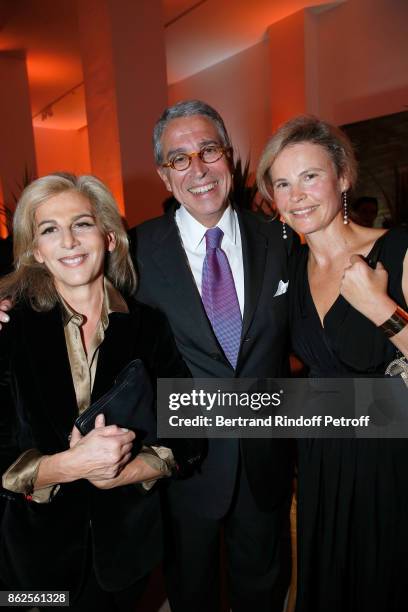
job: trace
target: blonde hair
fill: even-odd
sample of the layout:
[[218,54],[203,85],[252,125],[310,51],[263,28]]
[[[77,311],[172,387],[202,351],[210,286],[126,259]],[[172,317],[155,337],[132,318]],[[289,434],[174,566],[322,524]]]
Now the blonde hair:
[[273,188],[270,175],[270,169],[279,153],[287,146],[306,142],[322,146],[328,153],[333,163],[339,178],[344,177],[350,181],[350,188],[354,186],[357,179],[357,164],[352,144],[346,134],[336,127],[313,116],[300,115],[283,124],[273,135],[267,144],[260,158],[257,171],[257,182],[259,191],[267,201],[273,201]]
[[13,303],[23,298],[28,299],[34,309],[42,311],[49,310],[56,304],[57,294],[52,277],[45,265],[37,262],[33,253],[35,246],[36,229],[35,214],[38,207],[52,197],[64,192],[76,192],[87,198],[91,204],[99,228],[105,236],[110,232],[114,234],[116,241],[115,249],[105,257],[105,274],[117,289],[126,293],[133,293],[136,288],[136,274],[129,253],[129,244],[127,235],[115,201],[109,189],[96,177],[89,175],[77,176],[67,173],[56,173],[37,179],[25,188],[16,207],[13,223],[14,262],[15,270],[0,280],[0,298],[10,297]]

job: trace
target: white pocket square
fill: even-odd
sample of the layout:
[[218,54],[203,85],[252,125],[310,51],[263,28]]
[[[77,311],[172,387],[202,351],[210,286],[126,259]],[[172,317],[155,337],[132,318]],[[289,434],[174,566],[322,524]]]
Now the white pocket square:
[[280,279],[278,286],[278,287],[273,297],[276,297],[283,294],[287,292],[289,281],[285,282],[281,280]]

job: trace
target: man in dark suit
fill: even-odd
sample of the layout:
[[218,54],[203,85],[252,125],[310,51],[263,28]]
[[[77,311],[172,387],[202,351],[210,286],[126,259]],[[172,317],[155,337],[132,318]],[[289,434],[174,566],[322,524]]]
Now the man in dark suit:
[[[154,148],[158,173],[180,206],[130,231],[139,273],[138,299],[161,309],[167,316],[181,352],[194,377],[264,377],[285,376],[288,371],[287,333],[287,254],[279,223],[268,223],[247,212],[236,210],[230,198],[232,182],[231,144],[222,119],[214,109],[199,101],[187,101],[166,109],[154,128]],[[221,533],[225,541],[230,605],[234,612],[281,612],[289,581],[290,565],[288,518],[292,470],[292,446],[285,440],[210,439],[208,452],[200,473],[187,480],[171,483],[165,494],[166,574],[170,604],[173,612],[216,612],[219,608],[219,549]],[[228,293],[228,325],[234,319],[226,333],[223,306],[217,300],[217,283],[225,283],[221,290]],[[223,279],[215,281],[214,268],[218,264]],[[214,302],[209,305],[209,292]]]

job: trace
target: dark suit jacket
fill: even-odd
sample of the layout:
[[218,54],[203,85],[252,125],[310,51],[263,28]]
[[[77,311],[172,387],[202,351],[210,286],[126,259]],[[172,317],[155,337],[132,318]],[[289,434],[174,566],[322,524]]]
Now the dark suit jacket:
[[[287,281],[287,250],[279,222],[267,222],[248,212],[238,213],[242,242],[245,289],[245,302],[241,348],[235,373],[226,359],[209,323],[183,249],[174,217],[174,209],[167,214],[130,230],[133,255],[137,263],[139,278],[138,299],[161,309],[167,316],[180,351],[194,377],[264,377],[284,376],[288,374],[287,293],[274,297],[280,280]],[[174,504],[188,505],[198,512],[209,516],[220,517],[226,513],[231,501],[236,477],[239,454],[239,440],[209,440],[209,451],[200,472],[184,482],[170,484],[169,494]],[[287,495],[291,486],[292,462],[292,444],[284,440],[249,440],[241,440],[242,455],[251,488],[260,509],[270,509]]]
[[10,236],[6,239],[0,239],[0,276],[8,273],[12,270],[13,256],[13,248],[12,239]]
[[[138,486],[131,485],[107,491],[100,491],[85,480],[64,484],[50,503],[40,504],[28,501],[23,496],[2,491],[8,498],[3,517],[0,544],[0,583],[14,589],[70,589],[72,599],[80,587],[90,549],[88,543],[91,536],[96,574],[101,585],[108,590],[119,590],[125,588],[147,573],[160,559],[162,550],[161,523],[157,491],[145,495]],[[59,306],[46,313],[35,312],[27,304],[20,304],[13,310],[10,322],[0,336],[0,464],[1,474],[25,449],[36,448],[46,455],[68,449],[68,436],[78,413]],[[177,350],[167,322],[161,313],[137,302],[129,302],[130,314],[112,313],[99,354],[92,400],[96,400],[111,387],[116,376],[131,359],[141,358],[155,383],[156,376],[183,377],[190,375]]]

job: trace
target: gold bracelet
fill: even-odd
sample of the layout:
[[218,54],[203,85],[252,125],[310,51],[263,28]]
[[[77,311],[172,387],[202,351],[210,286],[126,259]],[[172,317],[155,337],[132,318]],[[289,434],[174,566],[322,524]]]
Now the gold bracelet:
[[388,319],[383,323],[380,326],[386,335],[386,336],[390,338],[399,333],[402,329],[408,325],[408,313],[398,306],[394,312],[389,319]]

